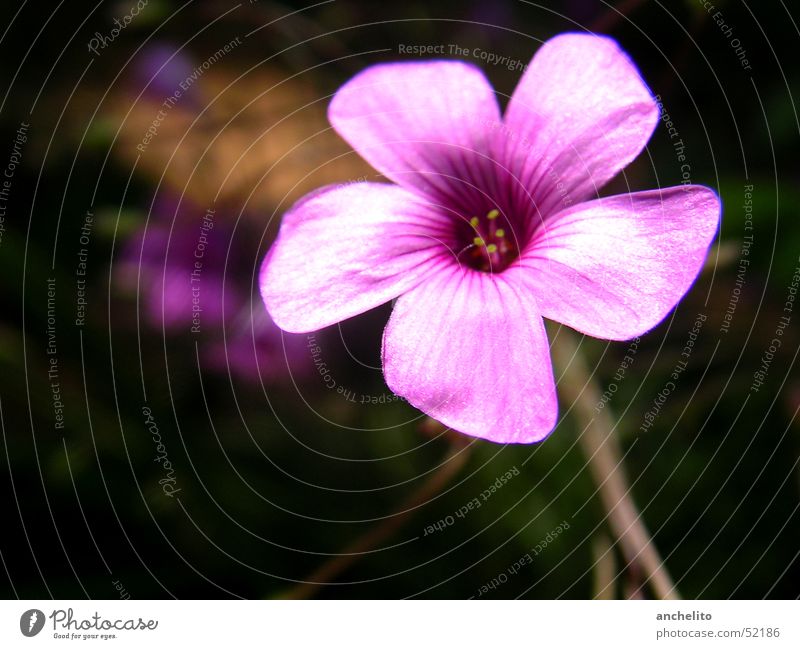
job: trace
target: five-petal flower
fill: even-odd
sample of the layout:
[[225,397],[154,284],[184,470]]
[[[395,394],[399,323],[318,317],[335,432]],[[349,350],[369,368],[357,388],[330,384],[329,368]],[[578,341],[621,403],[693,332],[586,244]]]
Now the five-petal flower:
[[384,335],[383,364],[388,386],[421,410],[460,432],[499,442],[536,442],[556,426],[558,407],[543,316],[592,336],[619,341],[641,335],[661,322],[695,281],[719,225],[720,201],[712,190],[695,184],[597,199],[597,191],[642,152],[660,117],[656,102],[633,64],[611,38],[567,33],[545,43],[530,63],[502,117],[494,91],[477,67],[456,61],[379,64],[367,69],[341,87],[331,102],[328,116],[335,130],[392,184],[366,182],[321,189],[298,202],[284,217],[279,235],[261,268],[260,287],[267,308],[278,326],[292,332],[310,332],[398,298]]

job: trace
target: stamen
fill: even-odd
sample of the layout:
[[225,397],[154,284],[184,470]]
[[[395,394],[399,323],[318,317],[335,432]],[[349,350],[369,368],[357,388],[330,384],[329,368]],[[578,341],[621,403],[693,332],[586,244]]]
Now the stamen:
[[516,246],[506,236],[509,224],[506,217],[498,208],[487,211],[484,217],[471,216],[468,220],[470,228],[465,241],[464,251],[470,250],[470,264],[473,268],[486,272],[502,272],[517,255]]

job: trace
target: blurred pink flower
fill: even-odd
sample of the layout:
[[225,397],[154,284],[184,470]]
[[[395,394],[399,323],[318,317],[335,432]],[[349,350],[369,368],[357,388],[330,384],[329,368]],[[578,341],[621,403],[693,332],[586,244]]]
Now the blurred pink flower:
[[383,64],[366,69],[338,90],[328,111],[334,129],[393,184],[363,183],[323,188],[298,201],[284,217],[278,239],[263,262],[260,280],[262,297],[276,324],[289,332],[316,330],[398,297],[383,338],[383,367],[388,387],[425,413],[458,431],[497,442],[536,442],[548,435],[557,421],[557,399],[543,317],[556,320],[591,336],[621,341],[636,337],[656,326],[686,293],[698,275],[718,226],[721,202],[711,189],[690,185],[597,199],[597,191],[641,153],[660,118],[654,99],[634,65],[611,38],[566,33],[543,44],[528,67],[502,116],[493,90],[477,67],[461,62],[443,61]]
[[[225,320],[237,314],[248,293],[235,281],[238,271],[247,271],[238,264],[228,262],[227,250],[233,235],[232,226],[224,219],[214,219],[210,229],[203,228],[203,209],[188,201],[179,201],[177,197],[168,193],[156,199],[149,222],[133,234],[123,248],[117,272],[120,280],[125,287],[140,291],[141,313],[152,327],[172,331],[188,332],[192,324],[193,292],[192,272],[196,261],[201,260],[202,270],[197,283],[202,289],[202,319],[206,329],[220,328]],[[237,254],[234,259],[237,263],[243,256]]]
[[[149,221],[126,242],[116,269],[118,285],[132,292],[137,290],[142,317],[150,327],[174,334],[190,334],[198,321],[197,333],[201,341],[200,350],[203,367],[251,381],[275,382],[284,379],[309,376],[313,367],[309,359],[306,336],[288,334],[280,330],[263,309],[254,309],[251,298],[253,265],[258,237],[240,233],[236,239],[233,224],[222,213],[209,220],[199,206],[168,193],[156,199]],[[254,251],[248,250],[248,242],[252,242]],[[229,245],[236,250],[229,255]]]
[[172,97],[178,92],[180,101],[198,107],[197,84],[182,88],[181,83],[185,83],[195,70],[196,63],[188,52],[169,42],[157,41],[147,45],[137,52],[132,63],[132,74],[129,80],[134,91],[140,91],[160,102]]
[[275,325],[266,311],[253,305],[244,306],[238,318],[225,327],[225,337],[219,336],[211,342],[204,355],[204,360],[212,370],[253,383],[258,381],[271,382],[291,377],[296,380],[305,379],[313,375],[314,366],[310,359],[307,337],[284,332]]

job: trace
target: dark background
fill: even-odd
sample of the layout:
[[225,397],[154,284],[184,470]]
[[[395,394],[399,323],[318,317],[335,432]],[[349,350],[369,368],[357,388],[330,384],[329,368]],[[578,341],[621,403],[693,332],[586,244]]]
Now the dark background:
[[[450,435],[427,431],[418,412],[390,395],[380,374],[380,339],[389,305],[316,335],[327,367],[356,403],[326,386],[302,340],[287,369],[282,355],[263,379],[214,366],[202,355],[231,333],[230,322],[199,337],[160,327],[136,312],[160,287],[146,276],[139,288],[123,279],[127,250],[147,218],[196,224],[213,199],[224,240],[225,282],[250,297],[256,271],[287,205],[315,186],[375,176],[327,127],[324,111],[331,93],[355,72],[377,61],[412,59],[397,52],[399,44],[454,44],[528,62],[541,42],[563,31],[586,30],[613,35],[630,54],[675,124],[686,146],[692,181],[717,188],[724,204],[721,235],[697,284],[668,320],[641,340],[635,359],[611,400],[634,498],[682,596],[705,598],[794,598],[800,595],[800,528],[798,308],[758,393],[750,388],[776,329],[800,255],[797,89],[798,15],[783,4],[716,0],[712,15],[698,2],[331,2],[290,15],[305,4],[290,2],[177,2],[153,0],[97,56],[86,49],[96,31],[106,36],[135,3],[131,2],[5,3],[1,12],[0,167],[7,164],[21,123],[30,124],[12,182],[0,245],[0,423],[1,593],[6,597],[117,598],[119,586],[133,598],[278,597],[358,539],[394,519],[397,528],[315,594],[321,597],[471,597],[502,573],[508,577],[484,597],[585,598],[597,594],[598,573],[611,569],[614,597],[648,594],[619,552],[577,440],[580,428],[563,403],[560,427],[540,445],[507,447],[474,441],[466,465],[443,488],[403,515],[403,504],[438,468],[451,445]],[[242,43],[208,69],[167,115],[144,154],[135,150],[174,81],[168,68],[154,77],[146,52],[179,50],[190,71],[238,36]],[[682,173],[666,130],[660,126],[646,151],[626,172],[633,189],[678,184]],[[650,430],[638,429],[677,360],[698,312],[708,316],[686,371]],[[56,279],[55,318],[65,428],[56,428],[47,371],[47,278]],[[611,383],[628,345],[587,339],[582,346],[602,390]],[[88,209],[95,217],[88,253],[86,324],[75,327],[75,275],[81,227]],[[745,225],[744,185],[753,185],[753,245],[729,332],[720,331],[736,282]],[[424,529],[458,510],[513,467],[520,471],[475,512],[430,535]],[[164,476],[141,408],[153,411],[180,493],[168,498],[158,482]],[[505,102],[522,73],[467,56],[484,70]],[[720,10],[753,69],[745,70],[713,15]],[[546,549],[511,577],[507,569],[550,535]],[[625,191],[617,180],[603,192]]]

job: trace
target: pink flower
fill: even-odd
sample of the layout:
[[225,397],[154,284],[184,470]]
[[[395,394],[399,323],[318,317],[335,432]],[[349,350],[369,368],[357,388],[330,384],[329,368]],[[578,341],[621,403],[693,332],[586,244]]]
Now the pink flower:
[[[199,206],[168,193],[157,198],[147,223],[134,232],[125,244],[115,268],[116,287],[133,294],[138,291],[137,302],[144,320],[154,329],[174,334],[188,334],[200,341],[201,367],[256,383],[292,385],[293,380],[311,377],[314,366],[310,361],[306,336],[287,334],[280,330],[260,306],[257,297],[251,296],[253,261],[260,240],[246,229],[248,221],[241,221],[235,229],[229,214],[220,211],[211,222],[204,217],[205,210]],[[228,255],[229,248],[237,251],[235,255]]]
[[664,319],[695,281],[719,225],[720,201],[712,189],[690,185],[597,199],[597,191],[642,152],[660,117],[654,99],[633,64],[612,39],[567,33],[545,43],[531,62],[502,117],[493,90],[477,67],[457,61],[399,63],[371,66],[340,88],[329,107],[329,118],[336,131],[393,184],[361,183],[320,189],[296,203],[284,217],[278,238],[263,264],[260,279],[262,297],[275,323],[289,332],[311,332],[398,297],[383,338],[383,367],[388,387],[425,413],[460,432],[498,442],[536,442],[555,427],[558,407],[543,316],[595,337],[622,341],[643,334]]

